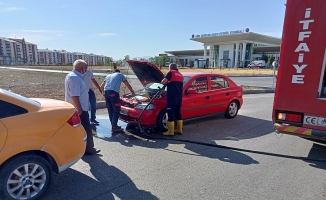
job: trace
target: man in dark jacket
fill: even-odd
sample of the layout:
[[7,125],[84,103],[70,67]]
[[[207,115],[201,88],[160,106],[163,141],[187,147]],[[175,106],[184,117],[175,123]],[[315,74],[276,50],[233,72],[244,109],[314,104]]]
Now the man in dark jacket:
[[[183,89],[183,75],[179,72],[176,64],[172,62],[169,66],[169,71],[161,82],[162,84],[167,85],[167,105],[168,121],[167,126],[168,124],[168,131],[162,133],[165,135],[174,135],[174,132],[176,133],[182,134],[183,132],[183,122],[181,112]],[[177,123],[177,129],[178,130],[174,131],[174,125],[176,119]]]

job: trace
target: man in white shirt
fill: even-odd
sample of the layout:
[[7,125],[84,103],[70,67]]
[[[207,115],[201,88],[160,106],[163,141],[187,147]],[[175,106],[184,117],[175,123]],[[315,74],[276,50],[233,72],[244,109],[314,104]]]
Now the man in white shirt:
[[86,86],[88,90],[89,101],[90,105],[90,122],[94,124],[99,124],[99,123],[96,119],[96,99],[93,83],[99,90],[100,94],[102,94],[102,91],[98,83],[94,77],[93,72],[90,70],[88,70],[88,66],[87,64],[86,70],[87,70],[85,74],[84,75],[84,79]]
[[97,154],[101,150],[94,148],[94,144],[92,131],[89,120],[88,109],[88,90],[84,81],[83,77],[86,71],[87,63],[83,60],[76,60],[73,64],[73,70],[66,76],[65,81],[65,100],[73,105],[76,109],[80,117],[82,126],[83,126],[87,134],[87,142],[86,147],[85,154]]

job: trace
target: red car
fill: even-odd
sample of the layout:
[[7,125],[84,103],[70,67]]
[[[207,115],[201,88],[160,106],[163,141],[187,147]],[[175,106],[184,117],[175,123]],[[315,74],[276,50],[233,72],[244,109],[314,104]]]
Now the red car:
[[[243,101],[242,97],[243,93],[243,89],[226,76],[217,74],[192,72],[182,72],[184,80],[182,107],[182,115],[184,120],[199,117],[213,115],[223,113],[227,119],[236,117],[239,109],[241,108]],[[164,74],[153,64],[143,61],[131,60],[127,62],[144,87],[144,90],[137,92],[135,96],[128,94],[121,96],[121,105],[120,120],[121,120],[129,124],[136,124],[142,110],[148,103],[151,97],[155,95],[158,90],[164,86],[159,82],[164,78]],[[142,126],[156,127],[158,129],[162,131],[166,131],[168,118],[166,110],[166,99],[164,91],[160,96],[156,97],[144,112],[142,116],[141,123]]]

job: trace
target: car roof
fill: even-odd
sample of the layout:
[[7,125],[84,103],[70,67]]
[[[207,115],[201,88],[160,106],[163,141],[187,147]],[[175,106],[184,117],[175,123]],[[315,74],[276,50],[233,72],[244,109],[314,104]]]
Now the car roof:
[[33,107],[31,108],[39,107],[40,105],[39,103],[29,98],[27,98],[25,97],[10,91],[0,88],[0,100],[2,100],[7,101],[16,105],[21,106],[25,105],[24,107],[25,109],[27,105],[28,108]]
[[188,76],[192,77],[198,75],[217,75],[223,77],[225,77],[225,75],[213,73],[209,73],[197,72],[179,72],[184,76]]

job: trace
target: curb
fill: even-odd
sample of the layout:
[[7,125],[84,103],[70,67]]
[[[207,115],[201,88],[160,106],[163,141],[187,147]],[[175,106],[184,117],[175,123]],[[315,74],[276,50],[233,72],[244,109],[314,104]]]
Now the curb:
[[[276,91],[273,89],[266,89],[262,90],[247,90],[243,91],[244,96],[245,95],[250,94],[260,94],[273,93]],[[96,107],[97,109],[101,109],[106,108],[106,102],[104,101],[100,101],[96,103]]]
[[106,108],[106,102],[104,101],[98,101],[100,102],[96,102],[96,109],[101,109]]
[[274,93],[275,91],[275,89],[266,89],[262,90],[244,90],[243,92],[244,96],[246,94],[257,94],[270,93]]

